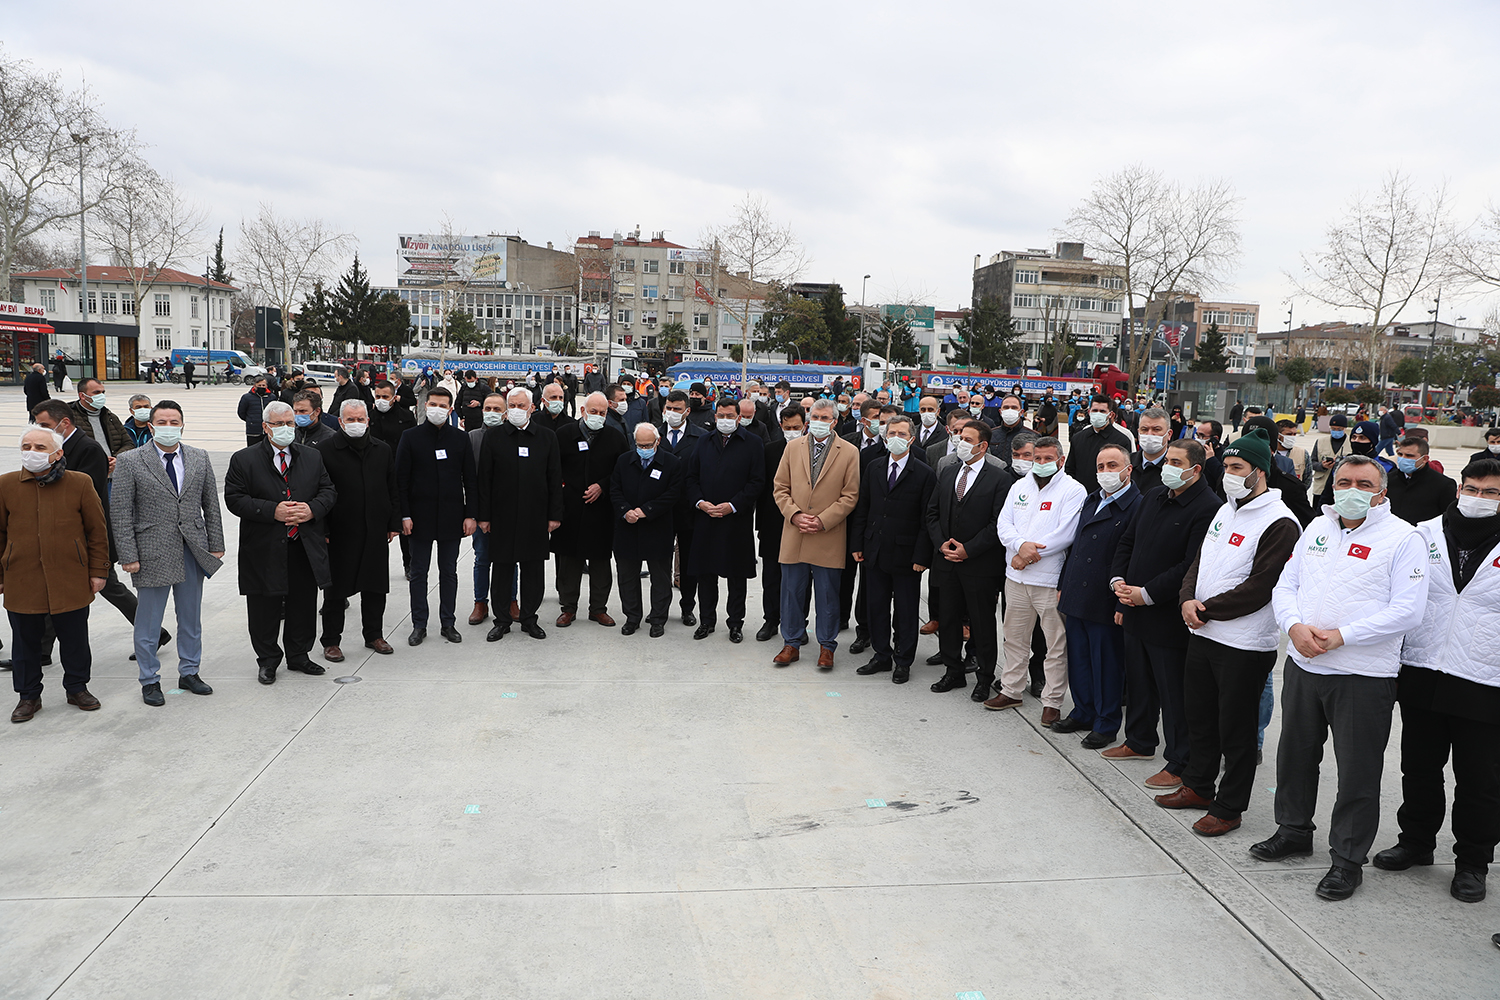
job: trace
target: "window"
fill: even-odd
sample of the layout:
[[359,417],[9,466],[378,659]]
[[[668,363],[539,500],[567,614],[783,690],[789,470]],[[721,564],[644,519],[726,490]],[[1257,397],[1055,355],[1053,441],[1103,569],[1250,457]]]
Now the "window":
[[200,329],[195,327],[191,329],[190,336],[190,346],[195,348],[200,346]]
[[668,286],[667,294],[667,298],[671,300],[682,300],[684,297],[684,290],[682,286],[678,285]]
[[1013,308],[1038,308],[1039,297],[1034,294],[1024,294],[1018,293],[1013,296]]
[[693,325],[695,331],[707,327],[710,319],[709,313],[701,313],[695,312],[693,315]]
[[163,293],[154,293],[154,315],[158,317],[168,317],[171,315],[170,304],[170,295]]
[[1015,273],[1015,284],[1040,284],[1040,271],[1032,270],[1017,270]]
[[621,309],[617,311],[617,321],[622,324],[630,325],[633,321],[633,310],[629,309]]
[[673,260],[669,262],[669,274],[675,274],[680,275],[685,274],[685,262],[680,260]]
[[654,259],[642,260],[642,272],[654,274],[659,272],[659,261]]
[[1235,348],[1243,349],[1246,345],[1246,337],[1242,334],[1236,334],[1230,337],[1230,345]]
[[39,290],[39,304],[44,310],[53,311],[56,309],[56,289],[44,288]]
[[643,322],[649,325],[654,325],[657,323],[658,313],[655,311],[643,311],[641,317]]
[[[97,297],[95,292],[89,292],[87,300],[87,308],[89,313],[93,313],[97,312]],[[83,294],[80,288],[79,301],[80,313],[83,308]]]
[[709,262],[695,262],[694,274],[700,276],[708,276],[711,272],[711,267]]
[[1202,322],[1206,325],[1215,324],[1222,326],[1230,326],[1232,317],[1229,311],[1214,310],[1204,310]]
[[155,329],[155,342],[157,350],[166,351],[170,351],[172,347],[171,329],[159,327]]
[[696,350],[700,352],[707,352],[709,349],[709,341],[706,339],[698,339],[696,342]]
[[641,286],[641,298],[653,301],[659,298],[659,286],[654,284]]
[[118,312],[118,294],[114,292],[102,292],[101,297],[102,313],[106,315],[116,315]]
[[1071,301],[1072,308],[1082,311],[1097,311],[1099,308],[1099,300],[1093,298],[1075,297]]
[[1099,283],[1101,288],[1117,290],[1123,288],[1123,279],[1119,277],[1103,277]]
[[620,258],[617,262],[617,270],[623,272],[633,272],[635,269],[635,260],[632,258]]
[[1255,314],[1247,312],[1234,312],[1232,319],[1232,325],[1236,327],[1247,328],[1251,327],[1255,325]]
[[190,318],[195,319],[199,318],[199,297],[193,294],[190,298]]
[[656,349],[658,345],[657,342],[657,337],[653,335],[650,335],[643,338],[643,347],[650,349]]

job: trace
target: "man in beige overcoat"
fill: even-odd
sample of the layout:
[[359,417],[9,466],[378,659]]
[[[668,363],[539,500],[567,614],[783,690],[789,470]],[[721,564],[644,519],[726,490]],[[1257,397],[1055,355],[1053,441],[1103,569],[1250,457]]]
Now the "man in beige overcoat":
[[837,641],[841,576],[847,556],[846,521],[858,503],[860,479],[858,448],[832,433],[839,414],[833,400],[820,399],[811,404],[808,435],[788,443],[774,480],[774,499],[785,520],[779,556],[782,575],[781,600],[781,629],[785,646],[772,660],[779,668],[799,659],[799,647],[807,642],[807,607],[803,599],[811,579],[816,610],[816,634],[820,647],[819,670],[832,670]]

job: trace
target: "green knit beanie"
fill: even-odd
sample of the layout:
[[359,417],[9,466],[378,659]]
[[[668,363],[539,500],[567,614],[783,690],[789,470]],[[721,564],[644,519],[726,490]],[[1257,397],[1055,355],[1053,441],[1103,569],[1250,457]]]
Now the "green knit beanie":
[[1256,427],[1249,430],[1242,436],[1223,449],[1222,458],[1239,457],[1262,471],[1269,471],[1272,459],[1269,438],[1263,428]]

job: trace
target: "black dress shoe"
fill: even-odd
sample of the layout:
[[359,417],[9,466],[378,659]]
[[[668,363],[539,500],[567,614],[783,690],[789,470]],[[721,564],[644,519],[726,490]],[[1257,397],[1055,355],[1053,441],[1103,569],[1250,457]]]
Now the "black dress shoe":
[[908,682],[910,678],[910,666],[901,667],[899,666],[893,669],[892,683],[897,684],[904,684]]
[[166,702],[159,683],[153,683],[142,686],[142,694],[144,703],[149,706],[156,707],[162,707]]
[[626,636],[631,635],[638,631],[640,624],[627,621],[621,628],[621,634]]
[[1394,847],[1378,852],[1372,860],[1376,868],[1389,871],[1403,871],[1415,866],[1431,866],[1434,862],[1434,853],[1430,851],[1415,851],[1398,844]]
[[1264,841],[1251,845],[1248,850],[1251,855],[1262,861],[1274,861],[1295,855],[1310,855],[1312,851],[1311,839],[1305,842],[1297,841],[1287,837],[1278,831],[1276,834]]
[[857,668],[855,672],[859,675],[867,676],[882,672],[893,671],[893,665],[890,661],[876,658]]
[[445,626],[440,629],[440,636],[450,642],[455,643],[462,643],[462,635],[458,632],[454,626]]
[[322,675],[326,672],[325,668],[311,661],[294,664],[289,662],[287,665],[288,670],[300,672],[313,676]]
[[768,622],[764,624],[757,632],[755,636],[757,642],[769,641],[779,633],[779,624],[772,624]]
[[943,662],[942,653],[934,653],[925,660],[926,665],[936,666],[937,665],[942,665]]
[[970,695],[972,701],[981,703],[990,698],[990,686],[993,681],[989,678],[981,677],[977,681]]
[[260,666],[258,670],[258,682],[265,685],[270,685],[276,682],[276,666]]
[[1043,683],[1034,680],[1030,685],[1028,690],[1032,698],[1040,698],[1043,690]]
[[521,628],[522,631],[533,638],[540,640],[545,639],[547,635],[544,629],[538,623],[526,624],[522,623]]
[[686,627],[694,627],[697,623],[697,619],[694,613],[690,610],[684,610],[682,613],[681,622]]
[[741,643],[743,640],[743,632],[741,628],[731,627],[729,630],[729,638],[732,643]]
[[693,635],[693,640],[701,640],[712,634],[715,630],[715,626],[710,624],[703,624],[696,629]]
[[851,654],[858,654],[863,652],[871,646],[869,637],[862,631],[856,630],[856,637],[849,647]]
[[1066,716],[1052,724],[1051,728],[1053,732],[1064,734],[1071,733],[1088,728],[1088,725],[1071,716]]
[[968,686],[965,676],[956,676],[946,674],[930,686],[930,690],[935,693],[943,693]]
[[163,646],[171,642],[172,636],[167,630],[162,629],[159,637],[158,646],[158,650]]
[[1469,903],[1476,903],[1486,899],[1486,873],[1467,868],[1457,868],[1451,882],[1450,893],[1457,900]]
[[425,639],[427,632],[425,628],[414,628],[410,634],[407,641],[409,646],[420,646]]
[[212,688],[199,677],[199,675],[179,675],[179,688],[194,694],[206,696],[212,694]]
[[649,631],[649,636],[652,638],[662,637],[665,633],[665,627],[661,624],[651,624]]
[[1348,868],[1334,864],[1318,885],[1315,893],[1320,898],[1331,901],[1341,901],[1350,898],[1362,882],[1362,870],[1358,868]]
[[510,632],[511,628],[509,624],[502,625],[496,624],[487,632],[486,639],[487,642],[497,642]]
[[[1114,738],[1097,732],[1091,732],[1081,739],[1080,744],[1083,748],[1091,750],[1100,750],[1114,742]],[[1054,724],[1052,728],[1058,732],[1058,724]]]

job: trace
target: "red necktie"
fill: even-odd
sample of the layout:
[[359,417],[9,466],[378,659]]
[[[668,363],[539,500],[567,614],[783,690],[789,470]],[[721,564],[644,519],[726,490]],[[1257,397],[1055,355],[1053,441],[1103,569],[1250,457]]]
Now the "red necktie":
[[[278,452],[280,467],[280,472],[285,485],[285,498],[290,501],[292,496],[288,480],[288,462],[285,450]],[[294,524],[287,527],[287,538],[292,539],[297,538],[298,532],[298,527]]]

